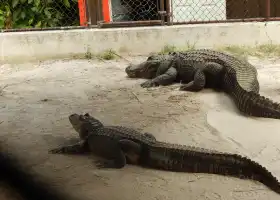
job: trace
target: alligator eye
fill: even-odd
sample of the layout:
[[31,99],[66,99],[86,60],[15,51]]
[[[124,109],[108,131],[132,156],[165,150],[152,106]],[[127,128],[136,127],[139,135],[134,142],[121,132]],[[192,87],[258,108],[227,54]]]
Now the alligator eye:
[[79,118],[79,120],[84,120],[85,119],[83,115],[80,115]]
[[85,113],[85,115],[83,116],[89,117],[89,113]]

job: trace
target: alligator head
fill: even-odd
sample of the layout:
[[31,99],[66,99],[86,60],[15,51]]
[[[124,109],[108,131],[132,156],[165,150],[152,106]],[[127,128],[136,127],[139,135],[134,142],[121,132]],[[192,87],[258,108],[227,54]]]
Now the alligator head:
[[146,61],[139,64],[134,65],[132,64],[127,67],[126,66],[125,72],[127,73],[128,77],[133,78],[140,78],[151,79],[155,77],[158,69],[161,63],[159,60],[148,60],[150,61]]
[[150,79],[155,78],[158,70],[163,62],[164,61],[171,59],[174,55],[165,55],[160,54],[156,55],[152,55],[147,58],[147,60],[139,64],[134,65],[132,64],[127,67],[126,67],[125,71],[130,78],[141,78]]
[[103,124],[98,120],[93,117],[87,113],[83,115],[79,115],[75,113],[69,116],[69,120],[73,128],[79,133],[79,137],[83,140],[86,139],[86,138],[90,132],[97,128],[103,127]]

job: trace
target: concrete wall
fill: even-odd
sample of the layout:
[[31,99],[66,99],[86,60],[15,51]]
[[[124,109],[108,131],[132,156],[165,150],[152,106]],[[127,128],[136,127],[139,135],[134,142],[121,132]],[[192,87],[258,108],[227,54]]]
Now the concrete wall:
[[234,23],[188,25],[156,27],[100,29],[57,31],[26,32],[0,33],[0,40],[1,45],[0,54],[0,61],[5,62],[41,60],[60,58],[68,58],[74,56],[81,56],[89,52],[93,54],[99,53],[105,50],[112,49],[121,54],[147,55],[152,52],[158,52],[166,45],[174,45],[180,47],[186,47],[187,44],[194,45],[199,48],[204,47],[209,48],[217,46],[232,45],[246,45],[267,44],[271,43],[276,44],[280,44],[280,22],[259,22],[255,23]]

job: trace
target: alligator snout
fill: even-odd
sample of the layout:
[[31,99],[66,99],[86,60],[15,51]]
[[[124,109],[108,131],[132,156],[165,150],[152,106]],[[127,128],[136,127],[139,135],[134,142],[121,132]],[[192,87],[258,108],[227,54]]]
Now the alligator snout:
[[133,78],[135,78],[136,74],[134,70],[130,69],[134,66],[132,65],[130,65],[126,67],[125,72],[127,73],[128,77]]

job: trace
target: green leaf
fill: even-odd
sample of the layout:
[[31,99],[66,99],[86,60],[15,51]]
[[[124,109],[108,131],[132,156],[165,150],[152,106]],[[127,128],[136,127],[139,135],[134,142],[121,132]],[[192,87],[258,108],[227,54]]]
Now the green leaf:
[[12,0],[12,7],[14,8],[18,5],[19,1],[20,0]]
[[40,4],[40,0],[34,0],[35,5],[37,8]]
[[68,0],[63,0],[64,5],[69,8],[70,8],[70,4]]
[[32,7],[31,10],[36,13],[37,11],[38,13],[38,8],[36,7]]
[[30,20],[29,18],[28,25],[31,25],[33,23],[34,19],[35,18],[31,18]]
[[26,0],[20,0],[20,1],[22,4],[26,2]]
[[16,9],[13,13],[13,21],[16,22],[17,21],[19,16],[21,12],[21,8]]
[[42,21],[39,21],[35,26],[36,28],[40,28],[42,23]]
[[29,4],[33,3],[33,0],[28,0],[28,4]]
[[48,10],[51,10],[51,8],[46,8],[44,11],[45,15],[49,18],[53,17],[52,16],[51,12]]
[[20,13],[21,19],[25,19],[26,15],[27,14],[23,11]]
[[0,16],[0,29],[3,29],[4,27],[4,23],[5,21],[3,16]]

